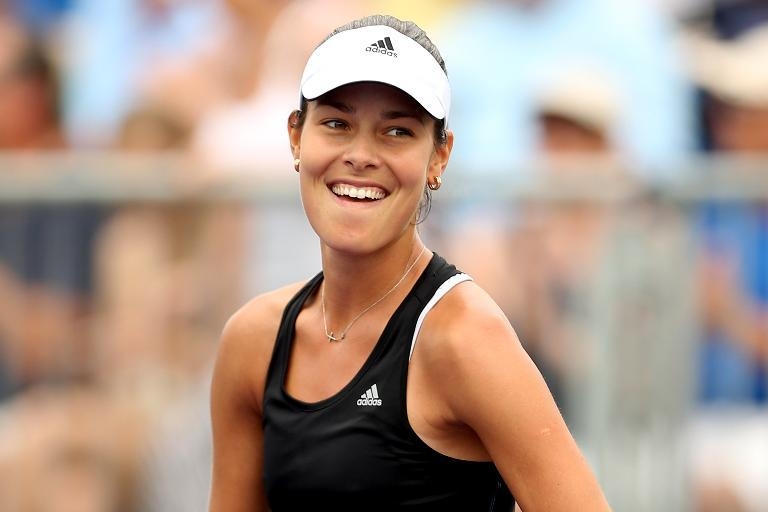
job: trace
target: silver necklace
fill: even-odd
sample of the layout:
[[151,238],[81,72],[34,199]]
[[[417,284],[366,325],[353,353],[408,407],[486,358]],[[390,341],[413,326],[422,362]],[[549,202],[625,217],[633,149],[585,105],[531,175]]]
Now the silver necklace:
[[326,318],[325,299],[325,282],[321,288],[321,304],[324,326],[325,334],[329,342],[339,342],[345,339],[348,332],[358,319],[386,298],[404,281],[406,277],[418,262],[425,251],[427,247],[423,247],[416,259],[407,267],[404,273],[394,286],[390,289],[380,298],[365,308],[353,318],[350,322],[341,332],[338,336],[332,331],[329,331]]

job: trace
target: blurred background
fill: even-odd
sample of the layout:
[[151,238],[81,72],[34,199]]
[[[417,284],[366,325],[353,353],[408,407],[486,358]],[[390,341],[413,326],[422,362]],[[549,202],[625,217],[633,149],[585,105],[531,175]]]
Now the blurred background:
[[377,11],[413,20],[426,29],[445,57],[455,97],[450,125],[457,137],[453,158],[421,232],[429,246],[474,276],[501,304],[542,372],[616,511],[768,512],[768,1],[754,0],[6,0],[0,1],[0,512],[182,512],[206,510],[210,467],[208,387],[218,336],[227,317],[249,297],[285,283],[308,278],[320,269],[318,243],[301,210],[285,128],[289,112],[298,106],[298,82],[304,62],[316,43],[338,24]]

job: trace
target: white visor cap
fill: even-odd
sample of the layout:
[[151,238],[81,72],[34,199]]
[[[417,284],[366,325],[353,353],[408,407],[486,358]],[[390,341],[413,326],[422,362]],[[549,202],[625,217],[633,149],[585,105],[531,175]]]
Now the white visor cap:
[[418,43],[395,29],[381,25],[346,30],[331,37],[314,50],[307,62],[301,80],[301,95],[308,100],[312,100],[338,87],[353,83],[370,81],[387,84],[402,90],[413,98],[434,118],[447,120],[450,108],[450,87],[446,74],[432,55]]

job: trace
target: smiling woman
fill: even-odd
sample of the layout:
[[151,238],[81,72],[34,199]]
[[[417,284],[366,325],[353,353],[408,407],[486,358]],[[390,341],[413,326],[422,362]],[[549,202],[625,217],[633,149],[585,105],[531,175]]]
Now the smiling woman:
[[287,129],[305,212],[320,241],[322,271],[312,278],[254,298],[231,317],[222,334],[210,396],[215,450],[210,512],[323,510],[360,511],[510,511],[516,499],[525,511],[608,510],[603,494],[567,429],[543,381],[498,306],[471,278],[425,247],[416,228],[430,190],[437,190],[451,154],[454,135],[446,130],[450,107],[450,87],[440,53],[416,25],[386,16],[370,16],[336,29],[309,57],[301,82],[300,108],[289,115]]
[[309,221],[325,244],[323,256],[334,250],[344,253],[375,252],[383,246],[398,243],[403,249],[412,243],[415,232],[414,225],[428,176],[437,177],[443,172],[449,156],[451,144],[435,145],[431,126],[436,122],[409,95],[388,85],[365,81],[341,86],[308,103],[305,114],[293,114],[292,119],[303,118],[303,123],[291,122],[289,135],[295,158],[300,160],[300,180],[302,199]]

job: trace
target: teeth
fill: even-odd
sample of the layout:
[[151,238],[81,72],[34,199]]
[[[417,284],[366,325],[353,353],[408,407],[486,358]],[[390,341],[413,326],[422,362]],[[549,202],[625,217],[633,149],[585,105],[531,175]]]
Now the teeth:
[[368,187],[359,188],[343,184],[337,184],[332,187],[333,193],[340,196],[346,196],[361,199],[365,198],[375,200],[381,199],[385,197],[385,192],[380,189]]

